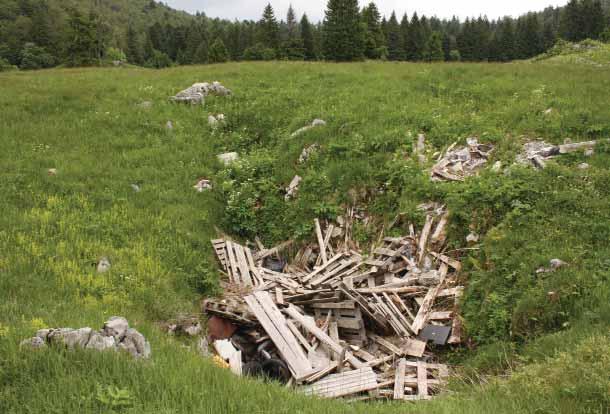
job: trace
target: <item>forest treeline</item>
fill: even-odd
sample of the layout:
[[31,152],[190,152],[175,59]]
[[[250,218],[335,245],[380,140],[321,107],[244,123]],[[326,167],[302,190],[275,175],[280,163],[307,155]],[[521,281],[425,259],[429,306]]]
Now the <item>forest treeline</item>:
[[357,0],[328,0],[323,22],[311,22],[306,15],[299,16],[291,6],[285,17],[278,17],[270,3],[264,8],[260,20],[232,21],[208,17],[202,13],[194,15],[174,10],[162,3],[151,0],[0,0],[0,69],[14,66],[24,69],[46,68],[59,65],[78,66],[105,64],[118,61],[158,68],[174,65],[201,64],[245,60],[314,60],[353,61],[365,59],[379,59],[397,61],[485,61],[503,62],[533,57],[546,51],[560,39],[571,41],[590,39],[610,40],[609,0],[572,0],[564,7],[550,7],[540,12],[532,12],[516,18],[507,17],[495,20],[482,16],[461,21],[457,18],[443,19],[416,14],[382,16],[373,1],[361,8]]

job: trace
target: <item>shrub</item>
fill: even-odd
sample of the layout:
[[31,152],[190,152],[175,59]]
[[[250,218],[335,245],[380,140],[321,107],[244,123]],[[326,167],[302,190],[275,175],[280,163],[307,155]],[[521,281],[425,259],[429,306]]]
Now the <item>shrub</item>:
[[273,60],[277,58],[276,52],[274,49],[263,47],[265,46],[259,43],[247,49],[246,49],[243,56],[245,60],[251,60],[255,61],[264,60]]
[[105,55],[107,60],[112,61],[117,61],[126,62],[127,58],[124,52],[120,49],[112,47],[110,47],[106,50]]
[[221,39],[217,39],[212,45],[209,51],[209,63],[224,63],[228,61],[229,55],[228,51],[224,43]]
[[173,63],[170,57],[166,54],[157,50],[154,50],[153,55],[146,63],[145,66],[151,68],[161,69],[162,68],[171,67]]
[[56,62],[54,57],[50,54],[43,48],[38,46],[33,43],[26,43],[21,53],[21,60],[20,69],[31,70],[47,68],[54,66]]
[[0,58],[0,72],[8,71],[16,68],[14,67],[16,66],[11,65],[8,61],[2,58]]

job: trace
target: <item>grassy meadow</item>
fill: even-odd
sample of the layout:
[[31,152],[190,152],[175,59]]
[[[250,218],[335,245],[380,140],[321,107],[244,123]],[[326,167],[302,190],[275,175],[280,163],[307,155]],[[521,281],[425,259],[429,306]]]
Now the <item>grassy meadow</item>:
[[[236,63],[155,71],[142,69],[69,69],[0,73],[0,413],[415,413],[608,413],[610,405],[610,144],[599,144],[594,156],[564,155],[543,171],[511,165],[525,140],[540,138],[552,143],[610,138],[609,77],[607,69],[590,65],[527,63],[504,64],[401,64],[368,62],[355,64],[290,63]],[[469,346],[447,350],[443,359],[456,366],[461,377],[441,399],[419,404],[352,404],[308,399],[283,388],[237,378],[198,355],[195,344],[163,335],[157,323],[197,310],[200,297],[218,292],[217,267],[209,241],[220,230],[244,240],[259,235],[267,245],[293,237],[300,241],[310,237],[314,217],[335,218],[348,204],[363,207],[376,218],[370,226],[356,226],[354,234],[363,246],[377,237],[382,226],[402,212],[405,218],[392,232],[404,233],[409,220],[422,223],[415,206],[430,199],[444,203],[451,209],[451,247],[460,248],[471,229],[483,235],[479,250],[466,251],[464,277],[468,286],[462,305]],[[151,361],[134,361],[125,355],[51,349],[35,352],[19,350],[19,342],[44,327],[99,327],[111,315],[123,315],[152,342]],[[504,173],[487,170],[463,183],[432,183],[411,152],[418,133],[426,133],[430,156],[473,135],[496,146],[492,163],[502,161]],[[167,98],[194,83],[218,80],[235,92],[231,98],[210,97],[202,108],[170,104]],[[282,191],[296,173],[304,177],[296,200],[285,202]],[[534,271],[556,256],[570,264],[556,272],[538,275]],[[240,163],[224,168],[215,155],[233,150],[241,154]],[[292,139],[291,133],[318,117],[329,123]],[[321,148],[305,164],[297,162],[302,149],[317,142]],[[214,190],[198,194],[192,186],[202,177],[212,179]],[[227,123],[214,130],[208,125],[208,114],[225,113]],[[113,265],[105,274],[96,274],[95,265],[105,255]],[[586,161],[589,170],[576,167]]]

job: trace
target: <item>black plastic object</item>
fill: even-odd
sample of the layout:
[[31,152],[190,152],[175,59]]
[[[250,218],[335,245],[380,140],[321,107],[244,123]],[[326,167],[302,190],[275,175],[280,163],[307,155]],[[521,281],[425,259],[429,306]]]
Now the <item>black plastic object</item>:
[[259,377],[263,375],[263,371],[261,363],[257,361],[251,361],[244,364],[243,363],[242,369],[243,373],[245,376],[254,377]]
[[437,345],[445,345],[447,342],[451,332],[451,327],[430,325],[426,325],[420,333],[418,338],[423,341],[431,341]]
[[264,259],[263,264],[264,267],[273,271],[281,273],[284,269],[287,263],[286,260],[279,258],[272,257],[268,257]]
[[284,362],[280,360],[272,358],[262,363],[262,371],[265,376],[269,379],[278,381],[282,383],[287,383],[291,377],[290,371]]

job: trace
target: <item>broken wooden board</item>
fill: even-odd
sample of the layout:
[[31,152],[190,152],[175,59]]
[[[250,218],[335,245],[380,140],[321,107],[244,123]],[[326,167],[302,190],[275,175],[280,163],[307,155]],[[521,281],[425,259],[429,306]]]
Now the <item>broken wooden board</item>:
[[300,381],[311,375],[314,371],[312,366],[296,338],[288,326],[285,318],[273,302],[271,296],[266,292],[255,292],[254,295],[245,297],[246,302],[261,324],[275,345],[287,364],[296,381]]
[[378,387],[377,376],[371,367],[363,368],[338,374],[334,374],[330,375],[324,379],[302,389],[303,392],[307,395],[317,396],[325,398],[336,398],[354,394],[374,389]]

